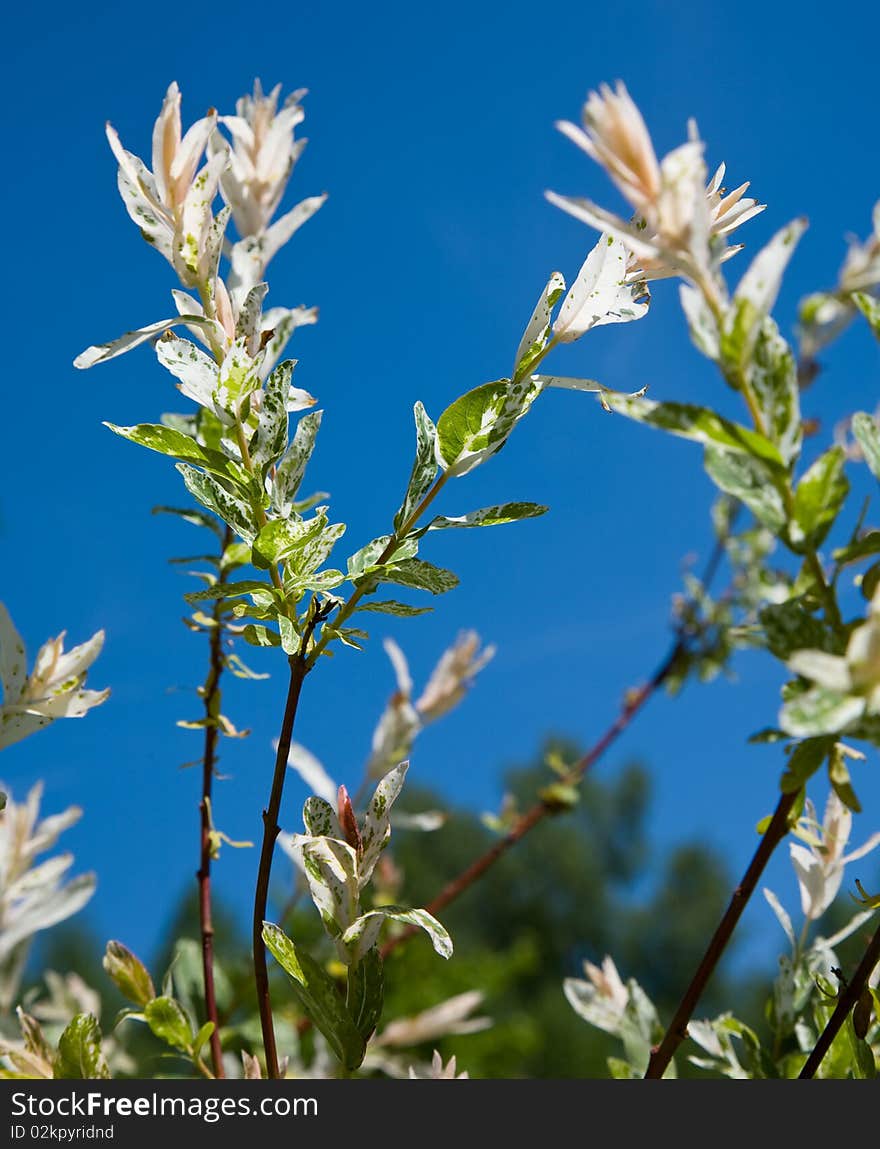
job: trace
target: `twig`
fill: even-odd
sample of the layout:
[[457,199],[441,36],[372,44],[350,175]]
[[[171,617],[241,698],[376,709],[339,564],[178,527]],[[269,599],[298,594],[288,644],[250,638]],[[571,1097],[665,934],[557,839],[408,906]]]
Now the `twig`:
[[848,1015],[860,998],[874,969],[880,960],[880,927],[872,938],[854,975],[839,993],[836,1006],[817,1042],[798,1077],[804,1079],[812,1078],[818,1070],[824,1057]]
[[[687,650],[689,636],[680,632],[670,649],[649,680],[637,690],[628,692],[618,715],[597,742],[576,762],[563,780],[564,784],[577,785],[631,723],[649,700],[665,683]],[[547,816],[559,812],[559,806],[551,800],[541,800],[519,817],[510,831],[455,878],[448,883],[426,908],[431,913],[436,915],[468,889],[502,856]],[[726,535],[717,540],[703,573],[702,584],[707,588],[715,576],[725,552]],[[408,927],[385,942],[382,953],[385,958],[401,944],[419,932],[417,927]],[[738,503],[731,518],[731,527],[739,508]]]
[[[218,729],[214,720],[219,710],[220,682],[223,670],[222,646],[223,628],[222,618],[223,600],[217,599],[214,603],[212,614],[213,625],[210,636],[209,671],[203,689],[203,700],[207,722],[205,729],[200,810],[200,867],[196,874],[199,893],[199,914],[206,1017],[214,1026],[210,1039],[211,1058],[215,1078],[225,1077],[223,1065],[214,977],[214,934],[211,895],[211,806],[213,777],[215,772]],[[234,539],[233,531],[227,525],[221,545],[221,557]]]
[[255,895],[253,921],[253,957],[257,998],[266,1061],[267,1077],[279,1078],[279,1067],[273,1022],[265,948],[262,936],[263,924],[266,917],[271,869],[275,842],[280,831],[278,820],[294,724],[303,681],[310,668],[308,660],[308,647],[315,628],[322,619],[326,608],[316,607],[312,611],[303,632],[299,652],[289,657],[290,675],[288,692],[278,745],[269,801],[262,815],[264,830]]
[[206,1018],[215,1025],[210,1038],[211,1056],[215,1077],[224,1077],[219,1029],[219,1018],[215,992],[213,951],[214,937],[211,902],[211,815],[210,811],[218,734],[217,726],[212,720],[219,702],[219,684],[222,671],[222,623],[221,618],[222,600],[217,600],[212,611],[214,626],[211,631],[209,672],[205,684],[203,698],[207,723],[205,729],[200,810],[200,867],[196,874],[199,892],[199,912]]
[[709,944],[697,970],[687,988],[671,1023],[661,1043],[651,1051],[645,1079],[661,1079],[679,1045],[687,1036],[687,1025],[707,984],[732,936],[741,915],[750,898],[765,867],[775,848],[788,832],[788,819],[798,797],[796,792],[782,794],[770,823],[763,835],[742,880],[733,893],[727,909]]

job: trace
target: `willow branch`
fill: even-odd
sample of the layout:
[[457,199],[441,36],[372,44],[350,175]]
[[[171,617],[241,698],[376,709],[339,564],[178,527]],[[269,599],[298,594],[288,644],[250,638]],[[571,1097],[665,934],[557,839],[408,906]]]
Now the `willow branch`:
[[880,927],[877,928],[853,977],[838,995],[837,1004],[817,1042],[801,1071],[798,1077],[805,1079],[812,1078],[818,1070],[824,1057],[847,1017],[860,998],[874,969],[880,961]]
[[[203,689],[203,699],[206,720],[202,766],[202,789],[200,805],[200,866],[197,872],[201,945],[206,1017],[214,1026],[210,1039],[211,1058],[215,1077],[220,1078],[224,1076],[214,976],[214,932],[212,915],[211,880],[212,847],[211,836],[211,810],[212,788],[217,756],[218,728],[215,721],[220,707],[220,682],[223,670],[222,644],[223,632],[223,599],[216,599],[213,605],[209,652],[209,670]],[[235,537],[227,525],[221,546],[221,557]]]
[[[648,681],[636,690],[628,692],[617,716],[604,733],[574,765],[562,781],[566,785],[577,785],[629,726],[653,695],[663,686],[687,651],[689,636],[681,631],[664,658]],[[426,908],[435,915],[454,901],[485,874],[498,860],[547,816],[559,812],[559,806],[550,800],[540,800],[516,821],[511,829],[461,873],[447,884]],[[703,586],[708,587],[715,575],[725,552],[726,536],[717,540],[702,577]],[[381,951],[386,956],[419,930],[409,927],[390,939]]]
[[769,824],[740,883],[734,891],[727,908],[687,989],[661,1043],[651,1051],[645,1079],[658,1079],[662,1077],[678,1047],[687,1036],[687,1026],[707,984],[728,944],[763,871],[775,849],[788,832],[788,819],[798,797],[798,791],[782,794]]
[[276,1078],[280,1076],[272,1013],[265,948],[262,933],[267,910],[269,885],[275,842],[280,831],[279,815],[293,730],[303,681],[309,670],[308,647],[315,628],[322,618],[322,609],[316,606],[311,612],[302,637],[299,653],[289,656],[290,675],[288,691],[281,731],[279,738],[269,801],[262,814],[263,836],[255,895],[253,919],[253,958],[257,996],[268,1078]]

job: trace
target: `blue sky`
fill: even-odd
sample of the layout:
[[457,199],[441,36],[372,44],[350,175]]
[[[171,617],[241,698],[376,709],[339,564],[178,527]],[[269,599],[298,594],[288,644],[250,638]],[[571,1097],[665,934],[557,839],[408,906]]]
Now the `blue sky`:
[[[167,83],[180,82],[187,122],[214,105],[227,112],[255,80],[308,90],[305,132],[310,141],[289,193],[291,199],[328,190],[328,203],[271,265],[271,303],[319,305],[320,324],[296,335],[297,382],[318,396],[325,417],[308,485],[331,491],[334,516],[348,524],[344,555],[387,528],[410,468],[412,403],[419,398],[435,416],[463,390],[506,374],[535,297],[554,268],[573,278],[594,237],[543,199],[546,187],[622,207],[605,176],[553,128],[555,119],[577,118],[588,89],[622,77],[643,110],[660,153],[684,140],[688,116],[697,117],[711,167],[725,159],[730,187],[748,178],[767,211],[743,230],[749,253],[796,214],[811,220],[780,299],[779,320],[790,331],[800,296],[833,283],[850,232],[865,236],[880,183],[874,114],[878,15],[805,3],[719,5],[642,3],[636,15],[589,3],[546,10],[518,3],[276,5],[263,9],[223,1],[145,25],[140,10],[112,4],[53,5],[7,15],[4,68],[8,176],[1,189],[6,230],[7,383],[0,520],[5,575],[0,591],[31,650],[65,626],[73,643],[104,626],[108,642],[89,685],[113,687],[112,700],[81,723],[65,722],[6,752],[0,772],[15,796],[43,777],[48,811],[79,802],[86,814],[67,838],[81,869],[97,869],[100,887],[87,914],[98,930],[148,954],[197,867],[197,774],[177,767],[198,754],[199,738],[173,724],[200,711],[191,689],[203,679],[204,645],[180,625],[186,579],[165,560],[191,551],[198,531],[149,514],[153,505],[184,500],[180,479],[168,462],[117,439],[100,424],[154,421],[180,399],[147,348],[81,375],[71,361],[86,346],[169,314],[171,269],[141,241],[120,203],[102,125],[109,118],[129,148],[144,155]],[[367,653],[343,652],[307,682],[297,734],[341,781],[358,782],[374,722],[394,684],[380,639],[391,633],[407,652],[418,684],[460,628],[475,627],[499,652],[461,709],[420,738],[412,776],[480,809],[498,806],[502,769],[530,759],[550,731],[590,742],[603,730],[626,688],[645,679],[668,644],[669,595],[678,590],[683,556],[708,553],[711,489],[696,448],[605,414],[589,395],[547,393],[493,463],[451,486],[440,509],[453,514],[513,498],[550,504],[545,518],[487,532],[444,532],[426,555],[463,579],[429,617],[377,620]],[[746,745],[748,734],[774,720],[781,674],[769,660],[753,654],[738,661],[739,683],[689,687],[678,700],[658,699],[600,766],[605,777],[635,756],[650,765],[655,787],[650,827],[660,847],[694,835],[713,843],[739,873],[754,848],[753,824],[774,805],[780,752]],[[626,328],[602,328],[547,363],[550,370],[597,377],[608,386],[739,409],[707,364],[689,347],[673,286],[658,284],[649,317]],[[283,667],[256,652],[250,661],[272,679],[229,687],[225,710],[254,731],[245,743],[226,743],[215,806],[218,824],[234,838],[256,838],[285,687]],[[878,347],[857,327],[826,358],[828,368],[804,401],[828,433],[839,418],[877,403]],[[217,885],[246,918],[256,852],[224,852]],[[875,751],[854,777],[868,813],[856,821],[856,844],[876,827],[880,788]],[[782,936],[762,900],[744,922],[755,955],[772,952]],[[292,775],[283,820],[297,829],[303,790]],[[792,908],[793,884],[783,857],[768,878]]]

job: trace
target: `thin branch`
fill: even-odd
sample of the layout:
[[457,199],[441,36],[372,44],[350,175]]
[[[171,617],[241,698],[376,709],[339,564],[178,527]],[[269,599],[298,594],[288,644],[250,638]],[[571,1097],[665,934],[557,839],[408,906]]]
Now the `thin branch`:
[[727,909],[708,946],[703,958],[686,990],[672,1021],[661,1043],[651,1051],[645,1079],[661,1079],[678,1047],[687,1036],[687,1026],[703,992],[724,951],[768,861],[778,844],[788,833],[788,820],[798,796],[796,792],[782,794],[770,823],[763,835],[742,880],[733,893]]
[[[222,654],[223,624],[223,599],[217,599],[214,603],[212,614],[213,625],[210,637],[209,671],[203,689],[203,698],[206,720],[202,769],[202,791],[200,805],[200,866],[197,873],[202,960],[206,1017],[214,1026],[210,1039],[211,1058],[215,1077],[220,1078],[224,1076],[214,975],[214,935],[211,894],[211,805],[213,780],[215,771],[218,730],[215,720],[220,708],[220,682],[224,666]],[[221,546],[221,557],[234,539],[233,531],[227,525]]]
[[805,1079],[812,1078],[818,1070],[824,1057],[845,1020],[860,998],[874,969],[880,961],[880,926],[871,939],[856,972],[851,979],[838,995],[837,1003],[817,1043],[799,1074],[799,1078]]
[[[648,681],[635,691],[628,691],[619,714],[600,738],[573,766],[562,782],[568,785],[577,785],[628,727],[650,699],[666,682],[688,649],[689,636],[681,631],[664,658]],[[559,812],[559,806],[551,801],[541,800],[519,817],[509,832],[495,843],[460,874],[448,883],[426,908],[435,915],[454,901],[479,879],[510,849],[546,817]],[[707,588],[713,579],[724,556],[727,535],[717,540],[702,576],[702,585]],[[388,940],[382,950],[384,958],[401,944],[419,932],[418,927],[408,927]],[[738,503],[731,519],[731,527],[739,508]]]
[[[647,702],[667,679],[685,651],[687,640],[682,635],[675,643],[648,682],[636,690],[629,692],[617,717],[597,742],[577,761],[566,776],[561,780],[563,785],[576,785],[628,727]],[[509,850],[546,817],[559,812],[560,806],[551,800],[540,800],[517,819],[510,831],[496,842],[456,877],[449,882],[425,908],[435,916],[475,883]],[[409,927],[388,940],[381,952],[385,958],[402,943],[419,932],[418,927]]]
[[274,1079],[280,1076],[272,1013],[265,948],[262,933],[267,910],[269,885],[275,842],[280,831],[279,815],[294,724],[303,682],[310,668],[308,660],[308,647],[315,628],[323,618],[324,608],[316,607],[311,612],[303,633],[299,652],[289,657],[290,675],[288,692],[277,751],[269,801],[262,815],[264,829],[254,903],[253,924],[253,957],[257,998],[266,1062],[267,1076]]

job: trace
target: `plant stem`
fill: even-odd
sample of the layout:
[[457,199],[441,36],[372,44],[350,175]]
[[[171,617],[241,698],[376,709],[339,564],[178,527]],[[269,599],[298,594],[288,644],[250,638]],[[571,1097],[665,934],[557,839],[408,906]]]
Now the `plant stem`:
[[[664,684],[687,649],[688,636],[681,632],[649,680],[635,691],[628,691],[617,717],[590,749],[576,762],[562,781],[568,785],[577,785],[632,722],[648,701]],[[502,856],[546,817],[559,811],[559,806],[544,800],[538,802],[519,818],[509,832],[456,877],[448,883],[426,908],[436,915],[473,885]],[[701,583],[707,588],[713,580],[725,552],[726,536],[718,539],[703,572]],[[382,949],[383,957],[387,956],[402,943],[420,931],[415,927],[409,927],[390,939]]]
[[304,631],[299,652],[289,657],[290,675],[286,705],[279,739],[269,801],[262,815],[264,829],[255,895],[253,919],[253,957],[257,998],[266,1062],[267,1076],[274,1079],[280,1076],[273,1022],[265,948],[262,936],[263,924],[266,917],[271,869],[275,842],[280,831],[278,820],[294,724],[303,682],[310,668],[307,654],[308,646],[315,627],[321,619],[320,610],[313,609]]
[[817,1043],[799,1074],[799,1078],[804,1079],[812,1078],[818,1070],[824,1057],[848,1015],[858,1001],[874,969],[880,960],[880,927],[877,928],[854,975],[847,985],[842,988],[838,996],[837,1003]]
[[[374,563],[380,567],[389,560],[406,536],[449,479],[449,471],[443,471],[418,505],[399,529],[394,532],[388,543]],[[366,592],[366,583],[356,588],[333,621],[333,628],[337,629],[347,621]],[[313,649],[307,661],[307,670],[312,668],[328,644],[330,636],[322,637]]]
[[765,831],[740,884],[734,890],[728,906],[686,991],[660,1045],[651,1051],[645,1079],[661,1079],[679,1045],[687,1036],[687,1025],[709,980],[730,940],[740,918],[772,853],[788,832],[788,819],[798,796],[796,792],[782,794],[767,830]]
[[[214,934],[211,897],[211,804],[213,779],[215,770],[218,729],[213,720],[219,710],[220,684],[223,669],[222,650],[222,599],[214,602],[212,614],[214,625],[211,629],[209,671],[203,689],[203,697],[206,719],[202,771],[202,792],[200,804],[200,866],[197,872],[201,944],[206,1018],[215,1025],[210,1039],[211,1058],[215,1077],[224,1077],[214,976]],[[235,537],[227,525],[222,541],[221,557]]]
[[[680,636],[649,680],[635,691],[629,691],[618,715],[598,740],[573,766],[561,782],[566,785],[574,785],[580,782],[588,770],[597,762],[628,727],[647,702],[667,679],[684,651],[687,639]],[[559,805],[550,800],[540,800],[518,818],[511,829],[456,877],[449,882],[425,908],[435,916],[473,885],[509,850],[546,817],[560,811]],[[388,940],[381,953],[385,958],[402,943],[419,932],[418,927],[409,927]]]

